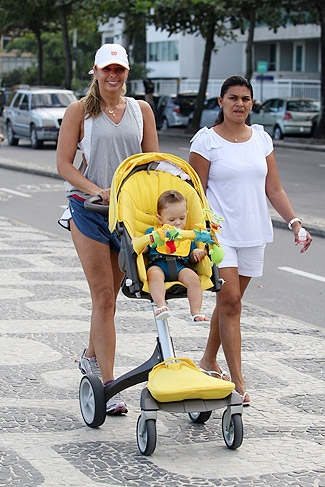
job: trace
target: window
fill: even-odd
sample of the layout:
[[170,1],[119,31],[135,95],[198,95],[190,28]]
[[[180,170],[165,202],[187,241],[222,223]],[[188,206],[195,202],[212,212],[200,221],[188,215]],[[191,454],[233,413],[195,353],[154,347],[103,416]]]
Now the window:
[[24,94],[21,99],[20,105],[20,109],[24,110],[28,110],[28,98],[27,94]]
[[16,98],[13,105],[14,107],[18,107],[20,101],[22,96],[23,96],[23,95],[19,93]]
[[276,44],[270,44],[269,49],[269,63],[268,70],[271,71],[276,71]]
[[178,60],[178,41],[163,41],[159,42],[153,42],[149,43],[148,54],[148,61],[171,61]]
[[304,64],[305,64],[304,56],[305,58],[305,47],[304,43],[295,43],[294,45],[294,49],[293,56],[294,54],[293,65],[293,70],[297,72],[303,72],[305,68]]
[[262,111],[267,112],[275,113],[279,111],[281,108],[282,104],[282,100],[276,99],[271,99],[264,103],[262,107]]

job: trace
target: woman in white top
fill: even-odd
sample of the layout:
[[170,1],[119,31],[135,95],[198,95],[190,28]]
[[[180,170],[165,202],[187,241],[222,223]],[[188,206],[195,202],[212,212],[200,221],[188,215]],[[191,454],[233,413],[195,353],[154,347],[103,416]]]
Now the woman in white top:
[[[217,303],[211,319],[210,332],[205,352],[200,362],[201,368],[216,376],[229,380],[228,376],[222,372],[217,362],[217,353],[221,343],[223,348],[232,380],[243,399],[243,404],[248,406],[250,399],[241,370],[241,334],[240,330],[241,300],[251,278],[262,276],[265,244],[273,239],[272,225],[267,205],[267,198],[275,209],[293,230],[296,244],[298,243],[298,233],[301,227],[301,221],[297,218],[286,193],[280,183],[271,138],[260,125],[247,126],[246,122],[253,105],[253,92],[251,84],[244,77],[232,76],[223,83],[219,100],[221,109],[216,125],[210,128],[204,127],[192,138],[189,161],[200,177],[211,208],[217,216],[225,217],[219,240],[225,252],[224,261],[219,265],[221,278],[226,281],[221,290],[217,295]],[[306,252],[312,240],[307,231],[307,240],[300,252]]]
[[[88,346],[81,356],[79,366],[82,373],[91,373],[101,377],[105,385],[114,379],[113,372],[116,340],[114,320],[116,301],[122,278],[122,274],[118,266],[119,240],[115,233],[109,233],[107,215],[85,210],[83,203],[89,196],[100,195],[104,203],[108,204],[112,177],[115,170],[122,161],[131,155],[142,152],[159,152],[158,141],[153,111],[147,102],[125,97],[125,85],[129,69],[128,57],[124,48],[118,44],[105,44],[96,51],[94,66],[90,73],[94,75],[90,88],[85,98],[72,104],[67,108],[60,130],[57,153],[57,166],[59,174],[67,181],[69,208],[66,225],[69,229],[89,285],[92,302],[91,326]],[[125,405],[118,395],[110,399],[106,406],[106,412],[112,414],[128,412]],[[78,170],[73,164],[78,145],[82,149],[83,165]]]

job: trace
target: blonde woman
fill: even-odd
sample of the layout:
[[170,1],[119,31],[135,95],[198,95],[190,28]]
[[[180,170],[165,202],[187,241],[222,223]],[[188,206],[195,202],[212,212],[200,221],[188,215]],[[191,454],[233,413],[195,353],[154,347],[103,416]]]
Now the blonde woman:
[[[83,203],[88,196],[100,195],[104,203],[108,203],[112,178],[117,166],[125,159],[134,154],[144,152],[159,151],[154,115],[150,106],[147,102],[125,97],[126,85],[129,69],[128,57],[124,48],[118,44],[105,44],[96,51],[94,66],[89,73],[94,75],[88,94],[79,101],[73,103],[67,108],[60,130],[57,152],[57,171],[67,183],[67,196],[69,200],[69,213],[65,220],[67,228],[71,230],[72,239],[81,262],[90,290],[92,302],[92,310],[89,343],[81,356],[79,366],[82,373],[91,373],[101,376],[104,386],[114,379],[113,373],[116,341],[114,319],[117,298],[122,278],[122,274],[118,266],[119,241],[115,233],[110,234],[106,215],[99,213],[85,210]],[[106,408],[107,414],[119,414],[128,412],[125,404],[117,394],[107,402]],[[78,145],[82,152],[83,164],[78,170],[73,164]]]

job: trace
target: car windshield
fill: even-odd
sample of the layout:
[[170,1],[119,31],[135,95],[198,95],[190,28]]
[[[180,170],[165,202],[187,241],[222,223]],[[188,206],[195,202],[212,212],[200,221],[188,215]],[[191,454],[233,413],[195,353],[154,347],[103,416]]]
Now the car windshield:
[[174,102],[176,104],[180,107],[180,112],[184,115],[188,116],[194,109],[195,103],[197,96],[198,95],[184,95],[178,94],[175,99]]
[[309,100],[296,100],[294,101],[289,101],[287,105],[287,109],[288,111],[299,112],[318,112],[320,109],[319,103],[317,101]]
[[43,93],[39,94],[32,94],[32,108],[45,108],[62,107],[66,107],[76,99],[72,93]]

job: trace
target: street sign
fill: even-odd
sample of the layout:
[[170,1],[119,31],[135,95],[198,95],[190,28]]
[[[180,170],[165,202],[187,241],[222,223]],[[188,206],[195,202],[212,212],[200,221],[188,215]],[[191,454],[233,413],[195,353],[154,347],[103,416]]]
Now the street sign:
[[274,80],[274,76],[272,75],[263,75],[261,74],[256,76],[256,80],[272,81]]
[[268,62],[266,61],[258,61],[257,64],[257,72],[262,74],[267,72],[268,70]]

